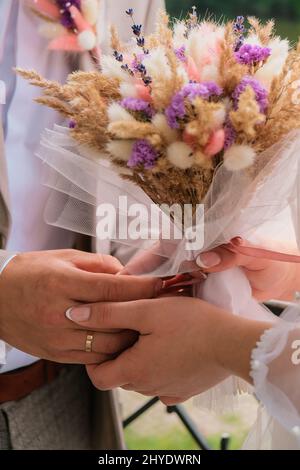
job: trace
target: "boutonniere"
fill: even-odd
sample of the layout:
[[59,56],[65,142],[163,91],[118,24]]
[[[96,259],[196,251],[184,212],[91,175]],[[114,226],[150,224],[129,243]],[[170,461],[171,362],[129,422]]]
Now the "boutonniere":
[[40,19],[39,33],[49,40],[48,49],[53,50],[66,51],[79,53],[88,51],[95,62],[99,65],[101,52],[97,35],[97,26],[100,8],[100,0],[26,0],[31,9]]

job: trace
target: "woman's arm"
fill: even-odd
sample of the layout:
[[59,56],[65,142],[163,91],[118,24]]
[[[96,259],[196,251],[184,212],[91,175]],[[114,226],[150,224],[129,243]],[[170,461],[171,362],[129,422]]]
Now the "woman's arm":
[[280,319],[273,323],[264,323],[257,321],[249,320],[239,317],[232,317],[229,322],[219,317],[219,323],[215,346],[217,362],[227,371],[253,384],[256,397],[264,404],[270,415],[276,419],[280,424],[300,438],[300,312],[299,307],[293,306],[293,321]]

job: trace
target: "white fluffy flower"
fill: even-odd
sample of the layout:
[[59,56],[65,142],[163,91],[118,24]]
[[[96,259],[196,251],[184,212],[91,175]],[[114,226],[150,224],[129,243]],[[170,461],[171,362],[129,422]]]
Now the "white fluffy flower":
[[186,24],[185,26],[184,22],[177,22],[174,26],[174,34],[173,38],[174,42],[174,46],[175,48],[179,48],[186,44],[187,40],[186,35],[185,37],[186,31]]
[[136,86],[132,83],[125,82],[120,84],[120,92],[123,98],[129,98],[127,97],[137,98],[138,96],[138,94]]
[[177,73],[179,78],[180,77],[182,79],[183,85],[188,84],[190,81],[189,77],[185,68],[180,64],[179,64],[177,68]]
[[97,40],[96,36],[94,32],[90,30],[85,30],[78,34],[78,42],[81,47],[85,50],[89,51],[95,48],[97,41]]
[[159,80],[161,76],[166,79],[170,79],[172,75],[171,73],[171,69],[168,63],[165,53],[165,49],[162,47],[158,47],[150,51],[152,52],[144,58],[143,63],[147,70],[147,75],[151,76],[155,80]]
[[219,84],[220,78],[219,68],[217,64],[212,64],[204,67],[201,73],[201,77],[202,81],[213,81]]
[[103,75],[104,75],[110,78],[114,78],[118,79],[123,82],[132,83],[132,77],[127,73],[123,70],[121,68],[120,64],[114,57],[107,55],[103,55],[101,62],[102,71]]
[[196,29],[189,34],[189,39],[187,43],[187,54],[192,57],[197,67],[202,71],[203,67],[209,65],[214,65],[218,66],[220,57],[220,52],[219,50],[221,42],[224,38],[224,28],[218,27],[216,28],[208,23],[204,23],[199,29]]
[[122,160],[127,161],[130,159],[132,153],[133,145],[133,141],[129,140],[114,140],[107,143],[106,148],[107,152],[108,152],[115,157]]
[[174,166],[183,170],[190,168],[194,162],[192,149],[188,145],[183,142],[177,141],[168,146],[167,151],[167,158]]
[[94,26],[97,22],[99,11],[99,4],[98,0],[82,0],[81,3],[81,8],[83,15],[86,20],[90,25]]
[[265,64],[256,72],[255,77],[257,79],[269,90],[273,80],[273,79],[280,74],[286,61],[289,51],[289,44],[288,40],[282,40],[277,37],[269,42],[268,48],[269,46],[272,52],[269,58]]
[[171,143],[175,142],[178,138],[178,131],[177,131],[169,127],[165,114],[157,114],[153,117],[152,121],[153,125],[159,130],[159,132],[163,137],[166,141],[167,143]]
[[123,121],[135,121],[134,117],[118,103],[114,102],[108,108],[108,116],[110,123],[114,122]]
[[252,34],[246,37],[245,42],[246,44],[255,45],[261,46],[261,42],[259,38],[256,34]]
[[215,128],[219,129],[220,128],[222,127],[225,121],[226,117],[226,107],[224,106],[214,112],[214,120],[213,120]]
[[251,166],[254,162],[256,155],[254,149],[247,145],[236,145],[231,146],[224,154],[224,166],[230,171],[239,171],[247,168]]

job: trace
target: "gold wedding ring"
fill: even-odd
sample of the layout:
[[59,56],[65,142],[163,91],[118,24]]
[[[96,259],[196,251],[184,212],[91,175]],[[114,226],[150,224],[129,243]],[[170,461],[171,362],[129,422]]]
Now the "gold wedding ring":
[[87,334],[85,345],[85,351],[88,353],[92,352],[92,345],[94,337],[93,335],[89,334]]

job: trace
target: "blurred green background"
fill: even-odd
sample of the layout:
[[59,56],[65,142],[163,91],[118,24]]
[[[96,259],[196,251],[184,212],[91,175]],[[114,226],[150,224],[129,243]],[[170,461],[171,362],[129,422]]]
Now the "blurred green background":
[[230,18],[234,18],[239,15],[247,16],[254,15],[262,19],[267,19],[274,18],[276,21],[278,35],[279,34],[284,37],[288,37],[291,41],[296,41],[300,35],[300,0],[210,0],[166,0],[168,10],[172,16],[178,17],[185,16],[187,11],[194,5],[197,6],[199,14],[202,16],[209,14],[213,14],[218,20],[222,17]]

